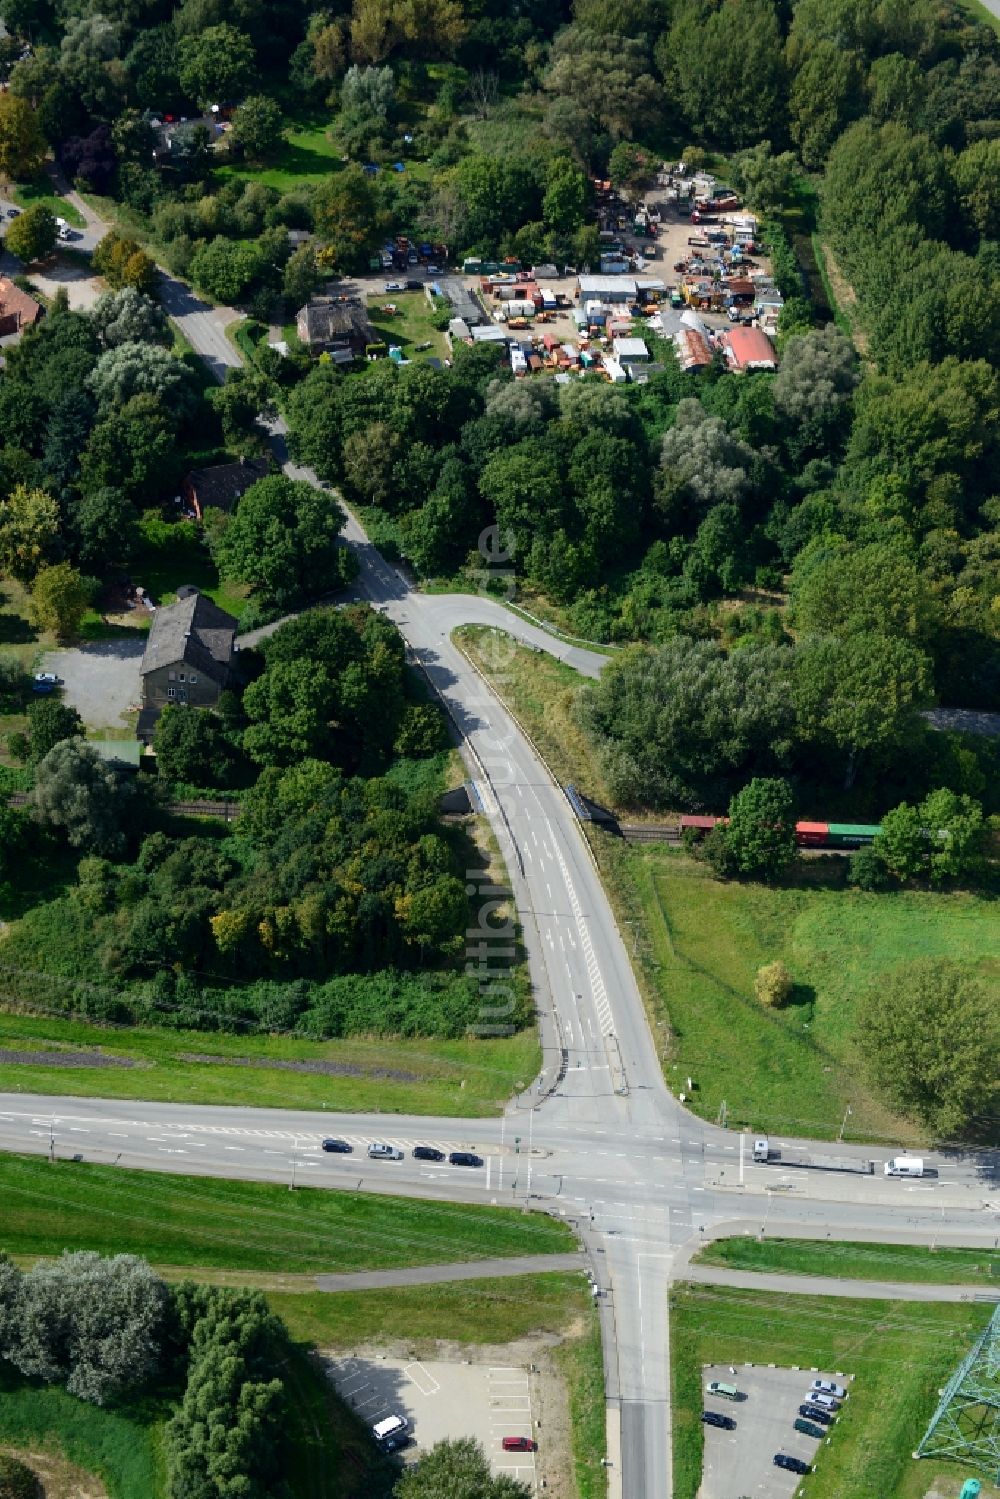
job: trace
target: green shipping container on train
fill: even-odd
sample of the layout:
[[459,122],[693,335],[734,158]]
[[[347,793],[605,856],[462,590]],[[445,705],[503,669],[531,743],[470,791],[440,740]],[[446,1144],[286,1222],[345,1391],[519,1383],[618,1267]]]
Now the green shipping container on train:
[[850,824],[830,823],[828,827],[829,839],[833,841],[871,842],[876,835],[881,831],[880,825]]

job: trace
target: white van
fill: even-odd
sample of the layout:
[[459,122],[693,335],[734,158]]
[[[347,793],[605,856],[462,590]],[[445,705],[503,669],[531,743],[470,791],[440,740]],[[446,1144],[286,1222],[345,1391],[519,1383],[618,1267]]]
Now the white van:
[[924,1162],[922,1158],[901,1156],[886,1161],[884,1165],[884,1176],[889,1177],[913,1177],[918,1178],[924,1176]]
[[67,221],[61,217],[56,217],[55,221],[58,239],[62,241],[68,240],[72,237],[70,227]]
[[768,1161],[770,1152],[769,1140],[765,1137],[759,1137],[754,1139],[753,1144],[753,1158],[754,1162],[766,1163]]
[[403,1417],[397,1414],[384,1418],[372,1426],[373,1437],[380,1447],[391,1449],[404,1443],[408,1429],[408,1421]]

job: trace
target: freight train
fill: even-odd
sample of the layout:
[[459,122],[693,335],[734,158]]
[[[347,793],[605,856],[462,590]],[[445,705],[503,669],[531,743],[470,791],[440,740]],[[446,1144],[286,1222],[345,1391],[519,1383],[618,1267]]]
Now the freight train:
[[[798,821],[795,826],[796,844],[801,847],[841,849],[853,849],[869,845],[881,830],[880,825],[872,825],[849,823],[826,823],[807,821]],[[728,818],[703,815],[687,815],[680,818],[681,834],[689,833],[696,838],[704,837],[715,825],[728,823]]]

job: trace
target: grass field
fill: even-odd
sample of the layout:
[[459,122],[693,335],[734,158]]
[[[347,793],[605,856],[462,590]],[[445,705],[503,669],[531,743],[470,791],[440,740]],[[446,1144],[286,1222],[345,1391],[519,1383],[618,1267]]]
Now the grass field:
[[[498,1114],[511,1094],[527,1085],[541,1066],[536,1032],[526,1031],[509,1038],[444,1041],[423,1039],[386,1041],[355,1039],[313,1043],[286,1036],[236,1037],[207,1032],[110,1029],[67,1018],[0,1013],[0,1046],[36,1050],[68,1045],[95,1048],[136,1063],[135,1067],[57,1067],[40,1062],[3,1064],[5,1090],[200,1103],[246,1103],[263,1106],[485,1117]],[[277,1062],[331,1063],[343,1071],[326,1075],[273,1066]]]
[[5,1202],[0,1247],[20,1256],[53,1256],[66,1249],[114,1250],[140,1255],[157,1265],[209,1267],[294,1273],[386,1268],[512,1255],[571,1252],[574,1241],[567,1227],[541,1214],[312,1189],[202,1177],[173,1176],[62,1160],[52,1164],[45,1157],[0,1154],[0,1198]]
[[[716,881],[705,866],[667,844],[628,845],[597,831],[590,838],[620,924],[634,936],[634,959],[669,1083],[691,1076],[697,1084],[689,1106],[713,1120],[725,1101],[731,1123],[832,1138],[846,1121],[845,1138],[920,1141],[918,1129],[895,1116],[864,1086],[852,1038],[857,1001],[879,975],[914,957],[942,955],[968,964],[990,978],[1000,975],[995,902],[972,895],[911,891],[874,895],[845,889],[843,859],[803,861],[795,884],[783,887]],[[455,637],[518,716],[561,782],[573,781],[599,802],[613,806],[592,746],[573,718],[573,701],[583,679],[569,666],[518,645],[498,631],[467,626]],[[780,957],[796,980],[792,1001],[782,1012],[764,1011],[752,996],[756,968]]]
[[[373,340],[384,339],[388,345],[399,345],[405,357],[419,359],[425,355],[442,357],[447,354],[446,336],[433,327],[434,313],[423,291],[390,293],[368,297],[368,309],[373,331]],[[399,309],[395,315],[381,313],[379,309],[390,304]],[[387,270],[385,279],[393,281],[404,274]],[[432,346],[421,354],[416,353],[416,346],[428,342]]]
[[30,622],[28,612],[29,599],[27,589],[15,580],[7,578],[0,585],[0,650],[4,655],[16,657],[25,670],[31,669],[40,653],[55,646],[55,638],[50,634],[41,632]]
[[761,1241],[752,1237],[734,1237],[707,1244],[695,1258],[699,1262],[720,1265],[733,1270],[786,1272],[807,1275],[834,1275],[842,1278],[930,1284],[959,1284],[1000,1286],[1000,1254],[978,1249],[892,1244],[875,1244],[771,1238]]
[[221,179],[232,178],[261,182],[281,192],[286,192],[298,187],[313,184],[341,167],[341,151],[329,137],[329,117],[316,115],[297,118],[286,135],[282,146],[266,164],[260,166],[244,163],[228,165],[218,169],[215,175]]
[[73,205],[55,193],[51,179],[44,173],[31,182],[15,186],[11,193],[12,200],[19,204],[22,208],[28,208],[40,204],[48,208],[54,216],[64,218],[68,224],[78,228],[85,227],[85,218]]
[[[675,1499],[694,1499],[702,1475],[701,1366],[709,1362],[770,1363],[837,1370],[855,1376],[850,1397],[804,1489],[812,1499],[923,1499],[936,1469],[950,1466],[913,1462],[910,1455],[925,1430],[941,1388],[988,1321],[990,1311],[984,1307],[786,1296],[689,1285],[676,1287],[671,1299],[671,1336]],[[973,1475],[956,1467],[950,1471],[957,1477]]]
[[58,1387],[38,1385],[17,1375],[10,1367],[0,1363],[0,1442],[31,1450],[61,1452],[77,1466],[102,1478],[112,1499],[157,1499],[167,1491],[159,1449],[158,1426],[164,1412],[101,1409],[82,1402]]
[[[834,865],[832,886],[825,884],[827,865],[815,861],[804,866],[801,883],[790,889],[715,881],[705,867],[666,845],[626,846],[599,838],[604,869],[643,935],[640,951],[656,1018],[671,1030],[667,1080],[692,1076],[698,1085],[691,1104],[704,1117],[714,1117],[725,1099],[731,1123],[835,1137],[850,1106],[844,1138],[919,1139],[918,1131],[892,1115],[863,1084],[852,1034],[857,1003],[868,986],[903,961],[922,956],[948,956],[991,976],[1000,972],[994,902],[971,895],[904,892],[876,895],[842,889],[840,868]],[[764,1011],[753,997],[753,978],[757,967],[778,957],[786,962],[796,984],[790,1004],[782,1012]]]
[[189,582],[209,596],[222,608],[238,617],[246,603],[247,590],[244,586],[226,583],[221,580],[200,532],[192,523],[163,526],[157,512],[142,524],[142,540],[131,571],[158,605],[173,602],[178,586]]

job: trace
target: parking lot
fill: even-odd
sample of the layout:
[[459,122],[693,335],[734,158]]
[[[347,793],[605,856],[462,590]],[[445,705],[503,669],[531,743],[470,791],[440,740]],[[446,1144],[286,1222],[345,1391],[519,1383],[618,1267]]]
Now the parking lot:
[[440,1440],[472,1436],[480,1442],[489,1457],[495,1474],[505,1473],[536,1489],[542,1468],[536,1466],[536,1452],[504,1453],[501,1444],[503,1436],[534,1437],[532,1391],[534,1377],[518,1366],[495,1366],[438,1360],[420,1361],[367,1356],[327,1360],[327,1369],[337,1389],[369,1427],[387,1415],[401,1414],[409,1421],[413,1441],[399,1456],[411,1463]]
[[138,632],[134,637],[95,642],[83,647],[50,651],[43,658],[39,669],[54,673],[64,680],[61,695],[64,702],[78,711],[84,723],[91,728],[124,728],[128,711],[138,708],[141,693],[139,668],[146,641],[146,636]]
[[739,1402],[704,1394],[704,1409],[721,1413],[736,1420],[736,1430],[728,1431],[706,1425],[704,1429],[704,1467],[699,1499],[743,1499],[743,1495],[769,1499],[789,1499],[800,1491],[804,1479],[773,1465],[774,1454],[782,1452],[815,1465],[822,1460],[824,1442],[795,1431],[793,1424],[812,1381],[817,1378],[834,1379],[850,1388],[849,1379],[834,1372],[737,1365],[735,1375],[729,1365],[703,1366],[702,1375],[703,1391],[712,1379],[735,1385],[743,1397]]

